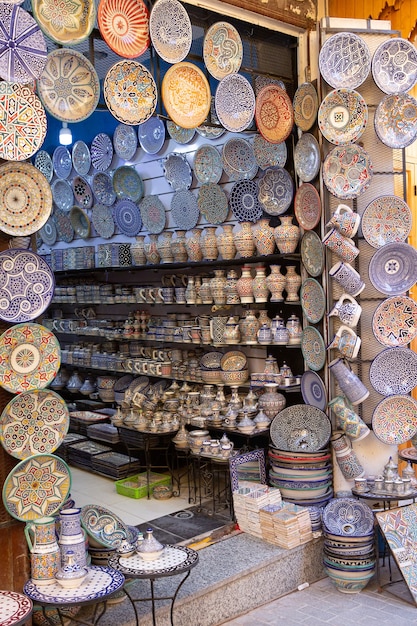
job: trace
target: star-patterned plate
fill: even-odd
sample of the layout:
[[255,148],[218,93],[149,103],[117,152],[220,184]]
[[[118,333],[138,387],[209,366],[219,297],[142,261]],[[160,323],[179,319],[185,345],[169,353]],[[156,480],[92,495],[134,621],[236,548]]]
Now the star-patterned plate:
[[397,295],[386,299],[378,305],[373,315],[372,324],[372,330],[375,337],[381,344],[387,347],[399,347],[407,345],[417,337],[417,303],[410,297],[403,295]]
[[379,248],[389,243],[400,242],[405,242],[411,231],[412,223],[412,214],[410,209],[406,202],[400,197],[391,195],[387,195],[377,197],[368,204],[362,216],[361,226],[363,235],[367,242],[375,248]]

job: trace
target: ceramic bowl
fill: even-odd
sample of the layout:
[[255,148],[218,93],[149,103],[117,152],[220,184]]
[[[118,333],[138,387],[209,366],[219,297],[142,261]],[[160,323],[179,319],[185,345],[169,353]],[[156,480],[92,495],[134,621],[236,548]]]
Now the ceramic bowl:
[[156,485],[153,490],[153,497],[158,500],[165,500],[171,498],[173,495],[172,485]]
[[234,371],[221,371],[221,376],[222,382],[228,385],[236,385],[244,383],[248,380],[249,374],[247,368],[242,370]]
[[[364,589],[368,583],[370,579],[374,576],[375,568],[373,568],[366,573],[364,572],[360,572],[355,576],[345,576],[345,572],[338,571],[326,566],[324,569],[327,574],[340,592],[345,593],[358,593]],[[348,573],[352,575],[352,572]]]
[[222,373],[220,369],[205,369],[201,368],[200,371],[201,378],[203,382],[210,384],[217,384],[222,383]]

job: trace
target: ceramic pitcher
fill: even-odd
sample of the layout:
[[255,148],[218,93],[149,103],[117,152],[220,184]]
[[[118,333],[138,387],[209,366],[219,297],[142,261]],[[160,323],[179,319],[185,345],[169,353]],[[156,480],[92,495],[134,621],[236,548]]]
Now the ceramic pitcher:
[[329,365],[329,369],[336,378],[342,392],[353,405],[361,404],[369,395],[369,391],[358,377],[345,363],[341,357],[330,362]]
[[72,550],[75,562],[81,567],[87,566],[86,557],[86,551],[85,534],[81,527],[81,508],[68,508],[60,511],[59,518],[60,531],[59,535],[58,544],[60,548],[61,556],[61,567],[65,564],[68,552]]
[[31,579],[39,586],[53,584],[56,573],[60,564],[60,549],[56,539],[55,528],[55,519],[52,517],[42,517],[27,523],[24,530],[30,552],[31,564]]
[[365,472],[352,447],[352,443],[343,431],[335,431],[331,438],[331,444],[335,453],[337,462],[342,473],[346,480],[353,480],[358,477],[363,476]]
[[361,345],[361,339],[349,326],[341,325],[337,332],[328,346],[327,349],[337,349],[346,359],[355,359],[358,353]]
[[362,312],[362,308],[350,294],[344,293],[339,299],[331,310],[328,316],[338,316],[340,320],[343,324],[352,328],[356,327],[359,321]]
[[341,429],[350,437],[358,441],[367,436],[370,432],[368,427],[359,416],[349,405],[343,396],[337,396],[330,401],[328,405],[337,417],[337,427]]
[[338,229],[340,233],[346,237],[351,238],[356,234],[361,220],[360,215],[356,213],[348,206],[344,204],[340,204],[327,224],[327,227],[334,227]]

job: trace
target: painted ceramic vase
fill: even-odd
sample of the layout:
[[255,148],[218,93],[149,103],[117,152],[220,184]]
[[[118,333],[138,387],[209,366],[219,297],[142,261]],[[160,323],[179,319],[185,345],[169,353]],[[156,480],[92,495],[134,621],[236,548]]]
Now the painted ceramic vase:
[[209,260],[216,260],[218,256],[218,252],[216,232],[217,227],[206,227],[201,238],[201,248],[204,259]]
[[225,288],[226,292],[226,304],[231,305],[240,304],[240,297],[237,289],[237,285],[238,275],[236,270],[232,269],[227,272],[226,284]]
[[337,420],[337,428],[343,430],[349,437],[358,441],[367,436],[370,432],[368,427],[356,412],[351,409],[343,396],[337,396],[331,400],[328,404],[336,416]]
[[286,285],[286,278],[281,272],[281,266],[277,265],[270,265],[270,274],[266,278],[267,285],[271,293],[271,302],[283,302],[284,300],[283,291]]
[[160,257],[157,244],[158,240],[158,235],[154,234],[148,234],[148,241],[145,242],[144,250],[147,262],[150,264],[158,264],[160,261]]
[[196,303],[197,293],[195,285],[195,277],[193,276],[189,276],[188,279],[187,286],[185,291],[185,295],[186,303],[189,304],[194,304]]
[[269,293],[268,286],[266,280],[266,269],[264,265],[258,265],[255,269],[256,273],[254,278],[252,284],[253,293],[255,302],[260,303],[268,301]]
[[257,338],[257,334],[260,327],[260,324],[255,314],[255,311],[249,308],[245,313],[243,318],[239,322],[239,326],[241,334],[241,340],[243,344],[248,345],[254,345],[258,343]]
[[61,566],[64,566],[68,552],[72,551],[75,562],[81,567],[87,566],[86,556],[85,539],[85,535],[81,527],[81,508],[68,508],[60,511],[59,518],[60,531],[59,536],[58,543],[60,547],[61,557]]
[[274,228],[274,237],[278,249],[281,254],[290,254],[295,252],[300,238],[300,228],[292,222],[293,216],[289,215],[290,216],[280,216],[280,225]]
[[285,278],[286,279],[285,286],[285,290],[287,293],[286,302],[299,302],[299,291],[302,281],[301,277],[296,271],[296,266],[287,266],[287,272]]
[[364,470],[353,449],[350,441],[346,434],[342,431],[335,431],[331,437],[331,444],[335,454],[337,462],[342,473],[346,480],[354,480],[354,479],[364,475]]
[[188,259],[188,255],[187,250],[185,245],[186,241],[186,230],[175,230],[175,238],[172,239],[171,244],[171,250],[174,258],[174,262],[186,262]]
[[258,311],[258,318],[260,325],[265,324],[269,327],[273,326],[272,325],[272,321],[271,319],[268,315],[268,311],[265,309],[261,309],[259,310]]
[[190,236],[186,240],[185,246],[188,254],[188,259],[193,262],[198,262],[202,260],[203,256],[201,246],[201,240],[202,230],[198,228],[193,228],[190,232]]
[[242,275],[237,281],[237,289],[239,296],[241,304],[254,303],[253,288],[253,284],[252,271],[250,266],[243,266],[241,269]]
[[275,249],[274,228],[269,225],[269,219],[265,218],[261,218],[252,228],[253,236],[255,243],[256,248],[258,255],[263,256],[270,255],[274,253]]
[[265,413],[271,421],[279,412],[285,408],[286,404],[286,400],[283,394],[279,393],[277,390],[278,385],[275,383],[266,383],[264,386],[265,390],[263,394],[259,397],[258,404],[259,408]]
[[214,271],[214,277],[210,281],[211,294],[214,302],[217,305],[225,305],[227,297],[226,290],[227,279],[226,279],[224,270],[219,269]]
[[252,231],[250,222],[240,222],[240,230],[234,231],[233,236],[234,242],[237,252],[241,256],[239,257],[245,258],[253,256],[255,251],[255,244]]
[[217,237],[217,241],[218,251],[220,252],[222,259],[226,260],[230,260],[235,258],[236,253],[236,249],[233,236],[233,224],[224,224],[222,227],[222,231]]
[[130,248],[133,261],[135,265],[146,265],[146,257],[144,248],[145,244],[145,235],[139,235],[135,237],[135,242],[131,244],[131,248]]
[[208,277],[202,277],[201,282],[202,280],[201,285],[199,290],[199,294],[201,299],[202,304],[211,304],[213,303],[213,299],[211,291],[210,282],[210,278]]
[[174,259],[171,246],[172,241],[173,233],[172,231],[165,231],[158,236],[157,245],[158,252],[160,256],[160,263],[173,263]]
[[259,344],[264,345],[270,345],[272,342],[272,331],[269,325],[264,323],[260,327],[257,333],[257,339]]
[[52,517],[42,517],[26,523],[24,530],[30,552],[31,568],[31,579],[39,586],[48,585],[54,582],[55,576],[61,562],[60,549],[56,539],[55,528],[55,519]]
[[283,319],[277,316],[278,319],[274,318],[271,329],[273,333],[273,338],[272,340],[275,345],[288,345],[290,338],[290,332],[288,328],[287,328]]
[[350,402],[351,404],[356,405],[362,403],[369,395],[369,391],[358,377],[345,363],[343,359],[339,358],[330,362],[328,367],[332,374],[336,379],[342,392]]

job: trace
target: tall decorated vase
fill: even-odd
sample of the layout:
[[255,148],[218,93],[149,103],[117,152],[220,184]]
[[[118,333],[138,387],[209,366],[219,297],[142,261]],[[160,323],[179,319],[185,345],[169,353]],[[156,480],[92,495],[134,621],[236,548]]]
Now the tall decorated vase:
[[218,235],[217,240],[218,249],[221,255],[224,260],[230,260],[235,258],[236,253],[236,249],[234,241],[233,232],[234,224],[224,224],[222,227],[222,232]]
[[203,258],[206,260],[216,260],[218,256],[218,250],[216,232],[217,227],[206,227],[201,238],[201,247]]
[[287,272],[285,278],[286,280],[285,285],[285,289],[287,293],[286,302],[299,302],[299,291],[302,281],[301,276],[297,272],[295,266],[287,266]]
[[164,231],[159,235],[157,243],[157,247],[160,257],[160,263],[172,263],[174,260],[171,245],[172,241],[173,233],[172,231]]
[[263,256],[270,255],[274,253],[275,249],[274,228],[269,225],[269,219],[265,218],[261,218],[252,228],[253,236],[255,242],[256,248],[258,255]]
[[287,216],[280,216],[280,225],[274,228],[274,237],[278,249],[281,254],[289,254],[294,253],[297,247],[300,236],[300,228],[292,223],[293,216],[289,215]]
[[187,250],[185,245],[186,241],[186,230],[175,230],[175,238],[172,239],[171,244],[171,249],[173,256],[175,262],[186,262],[188,259],[188,255]]
[[255,314],[255,311],[249,308],[245,313],[243,318],[239,321],[239,325],[241,336],[242,343],[246,345],[254,345],[258,343],[257,338],[257,334],[260,327],[260,324]]
[[201,247],[201,240],[202,230],[198,228],[193,228],[190,232],[190,236],[186,240],[185,246],[188,254],[188,259],[193,262],[201,261],[203,257]]
[[234,231],[233,236],[234,241],[237,252],[241,256],[239,257],[245,258],[253,256],[255,251],[255,244],[252,231],[250,222],[240,222],[240,230]]
[[144,250],[147,262],[150,264],[158,264],[160,261],[160,255],[158,249],[158,235],[154,234],[148,234],[148,241],[145,242]]
[[131,248],[130,248],[133,261],[135,265],[146,265],[145,244],[145,235],[139,235],[135,237],[135,242],[131,244]]
[[242,304],[252,303],[254,302],[253,289],[253,280],[250,266],[243,266],[241,270],[241,275],[237,282],[237,290]]
[[210,280],[210,284],[211,294],[215,305],[226,305],[227,296],[226,287],[227,281],[224,270],[219,269],[214,271],[214,277]]
[[267,302],[269,295],[269,291],[266,280],[265,269],[265,265],[257,265],[256,268],[256,273],[252,283],[253,287],[253,291],[255,302],[260,303]]
[[285,287],[286,283],[286,278],[281,272],[281,267],[278,265],[270,265],[270,274],[266,278],[266,282],[269,289],[271,293],[271,302],[283,302],[284,300],[283,291]]

